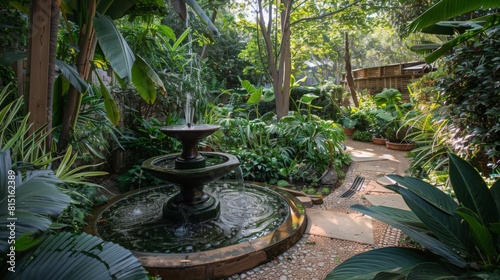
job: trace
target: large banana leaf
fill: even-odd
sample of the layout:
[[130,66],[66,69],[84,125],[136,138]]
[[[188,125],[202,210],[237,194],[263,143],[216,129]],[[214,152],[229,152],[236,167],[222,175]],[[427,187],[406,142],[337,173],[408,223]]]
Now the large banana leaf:
[[118,1],[110,0],[98,0],[96,4],[96,11],[99,13],[104,14],[108,16],[113,20],[121,18],[127,14],[132,7],[136,4],[137,0],[122,0]]
[[476,213],[479,217],[482,224],[488,226],[492,223],[499,221],[499,212],[492,195],[485,182],[476,170],[467,162],[456,155],[450,154],[449,157],[450,165],[449,174],[450,182],[453,188],[455,194],[460,204]]
[[[356,255],[337,266],[325,279],[330,280],[351,280],[374,279],[401,279],[396,274],[401,275],[405,275],[420,263],[431,262],[438,261],[435,256],[417,249],[409,248],[391,247],[387,247],[369,251]],[[378,274],[382,272],[390,272],[390,276],[386,274],[384,278],[373,278]],[[397,278],[386,278],[388,276]]]
[[97,74],[98,79],[100,86],[100,90],[102,95],[104,99],[104,104],[107,116],[113,125],[117,125],[120,119],[120,113],[117,105],[116,102],[111,95],[106,86],[99,75]]
[[137,56],[132,69],[132,81],[137,90],[139,94],[147,103],[152,104],[155,102],[157,89],[158,87],[164,95],[166,91],[162,81],[156,73],[146,61],[141,57]]
[[416,32],[424,28],[434,24],[438,22],[450,19],[450,18],[458,16],[471,11],[479,9],[496,8],[500,7],[500,4],[498,0],[480,0],[468,1],[446,0],[442,0],[433,6],[418,17],[411,23],[408,27],[409,32]]
[[63,76],[68,80],[70,84],[76,88],[79,92],[83,93],[91,89],[90,85],[82,79],[77,70],[75,66],[66,64],[66,63],[60,60],[56,60],[56,65]]
[[103,279],[147,279],[147,274],[136,257],[129,251],[120,246],[110,242],[106,242],[99,238],[85,233],[77,235],[69,233],[58,233],[60,234],[50,236],[40,244],[38,248],[18,261],[15,273],[8,273],[4,279],[51,279],[56,280]]
[[448,214],[443,212],[414,193],[407,189],[397,186],[386,186],[390,189],[401,194],[406,203],[412,211],[440,241],[463,254],[470,254],[469,245],[467,241],[467,237],[465,234],[465,228],[462,226],[461,219],[457,216],[453,214]]
[[477,36],[482,33],[487,31],[493,29],[494,26],[498,26],[500,23],[500,16],[496,15],[497,16],[491,16],[487,22],[482,26],[476,27],[468,30],[464,33],[445,43],[439,48],[425,58],[426,63],[432,63],[440,57],[444,55],[451,50],[456,46],[468,40]]
[[220,32],[218,30],[215,26],[210,19],[199,5],[195,0],[185,0],[185,3],[189,5],[196,13],[200,18],[214,34],[220,36]]
[[94,18],[94,26],[96,35],[100,46],[103,52],[108,59],[111,65],[119,77],[127,82],[131,81],[132,76],[131,72],[135,57],[131,49],[111,19],[107,16],[97,14]]
[[[9,246],[8,242],[10,233],[7,227],[11,222],[15,222],[16,238],[25,234],[45,232],[53,222],[48,216],[56,217],[67,207],[71,200],[68,196],[60,191],[56,186],[60,181],[51,170],[34,170],[26,172],[26,180],[20,180],[21,174],[15,175],[15,197],[10,197],[5,190],[12,190],[7,187],[13,183],[9,184],[5,181],[0,182],[3,195],[0,201],[0,240],[0,252],[6,252]],[[0,178],[4,178],[10,167],[6,166],[0,166]],[[0,158],[4,158],[0,163],[10,162],[10,158],[8,154],[4,152],[0,152]],[[15,203],[15,209],[8,209]],[[14,201],[10,199],[14,198]]]
[[442,242],[418,230],[413,229],[385,215],[385,213],[381,213],[376,210],[376,208],[367,207],[362,205],[354,205],[349,208],[358,211],[366,215],[379,220],[401,230],[410,237],[433,253],[437,255],[441,256],[448,260],[452,264],[459,267],[464,267],[467,265],[466,261],[457,254],[457,252],[452,249]]

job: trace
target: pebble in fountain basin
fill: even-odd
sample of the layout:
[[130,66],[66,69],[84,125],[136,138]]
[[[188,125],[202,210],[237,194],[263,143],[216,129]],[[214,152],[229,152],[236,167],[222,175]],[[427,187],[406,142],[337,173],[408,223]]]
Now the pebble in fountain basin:
[[[225,277],[250,269],[279,255],[298,241],[304,232],[306,225],[304,208],[295,197],[272,187],[264,187],[253,184],[245,184],[246,194],[241,193],[241,189],[218,182],[211,184],[207,191],[221,199],[221,215],[217,220],[197,225],[174,225],[161,219],[161,206],[166,196],[172,195],[174,188],[167,186],[141,190],[119,196],[94,211],[87,231],[100,237],[120,244],[133,251],[150,274],[160,276],[164,279],[209,279]],[[267,211],[278,213],[273,221],[270,214],[262,214],[262,202],[263,196],[270,199],[276,205]],[[208,230],[209,223],[216,224],[225,221],[228,225],[214,229]],[[266,216],[262,221],[258,221],[257,216]],[[164,240],[169,236],[177,240]],[[206,244],[198,239],[206,239]],[[181,236],[187,239],[181,242]],[[227,239],[220,239],[226,235]],[[241,200],[248,196],[246,201]]]

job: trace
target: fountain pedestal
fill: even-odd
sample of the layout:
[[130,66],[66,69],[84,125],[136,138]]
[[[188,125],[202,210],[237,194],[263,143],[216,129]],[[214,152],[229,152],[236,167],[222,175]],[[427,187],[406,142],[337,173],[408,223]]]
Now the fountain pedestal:
[[[143,163],[142,168],[156,177],[162,180],[176,184],[180,190],[179,193],[169,199],[163,206],[163,218],[167,220],[181,222],[185,221],[194,222],[202,222],[217,218],[220,211],[220,206],[218,200],[203,191],[204,185],[205,184],[220,178],[239,166],[239,161],[235,156],[219,153],[200,153],[197,149],[199,140],[211,134],[220,128],[220,126],[214,125],[195,125],[193,126],[171,126],[160,129],[165,134],[182,142],[183,148],[182,152],[168,155],[150,158]],[[206,162],[207,158],[216,162],[207,166]]]

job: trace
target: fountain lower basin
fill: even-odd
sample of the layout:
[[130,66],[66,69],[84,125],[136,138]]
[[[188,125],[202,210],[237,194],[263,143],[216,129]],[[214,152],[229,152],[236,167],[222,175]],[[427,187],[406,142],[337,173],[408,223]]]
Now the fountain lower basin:
[[[234,193],[226,197],[221,193],[228,189],[228,183],[216,182],[206,191],[221,201],[221,216],[216,220],[209,223],[229,222],[229,226],[215,231],[228,233],[228,239],[211,241],[204,245],[198,242],[204,236],[198,236],[177,223],[177,228],[161,219],[161,205],[167,196],[176,195],[173,186],[165,186],[136,191],[116,197],[107,204],[95,209],[86,231],[121,245],[131,250],[139,259],[150,274],[165,279],[211,279],[225,277],[250,269],[275,257],[288,249],[300,239],[306,227],[305,210],[295,197],[274,187],[245,183],[245,193],[236,196],[249,196],[258,198],[263,195],[270,196],[276,206],[278,218],[272,221],[266,219],[256,220],[252,215],[261,211],[262,206],[255,202],[245,206],[234,199]],[[121,232],[116,230],[119,224],[113,224],[111,228],[104,225],[114,219],[113,215],[124,217],[122,224],[133,229],[129,231]],[[193,236],[194,243],[184,242],[177,240],[161,240],[162,237],[182,235]],[[207,223],[197,224],[193,228],[201,230],[201,234],[216,235],[213,231],[203,229]],[[248,207],[232,218],[227,216],[235,207]],[[128,200],[137,203],[137,207],[128,205],[122,213],[118,208]],[[149,239],[145,234],[159,231],[158,235]],[[177,243],[181,245],[173,248],[171,243]],[[236,192],[243,191],[236,186]],[[252,228],[257,229],[252,234]],[[167,245],[162,247],[162,243]]]

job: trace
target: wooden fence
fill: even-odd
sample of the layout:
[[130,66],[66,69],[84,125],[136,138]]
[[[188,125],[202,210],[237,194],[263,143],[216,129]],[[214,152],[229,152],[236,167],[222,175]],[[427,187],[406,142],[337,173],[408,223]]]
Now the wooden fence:
[[[406,63],[394,64],[389,65],[357,69],[352,71],[356,91],[364,90],[368,90],[370,94],[375,94],[380,92],[386,88],[394,88],[399,90],[402,93],[404,101],[409,99],[409,92],[407,86],[409,84],[414,80],[419,78],[425,74],[426,66],[425,62],[410,62]],[[349,89],[347,83],[344,73],[342,81],[347,91]]]

